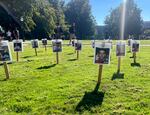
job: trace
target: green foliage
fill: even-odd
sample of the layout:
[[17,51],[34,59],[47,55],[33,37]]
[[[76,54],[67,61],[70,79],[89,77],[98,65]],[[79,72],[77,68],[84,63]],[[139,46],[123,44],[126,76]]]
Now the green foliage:
[[[80,53],[79,60],[74,60],[76,59],[76,55],[73,48],[69,46],[63,46],[63,52],[59,54],[60,64],[55,66],[56,60],[56,54],[51,52],[53,48],[49,47],[46,53],[44,48],[37,49],[38,53],[38,56],[35,56],[34,48],[33,50],[30,45],[27,41],[24,46],[25,50],[21,53],[19,53],[19,62],[16,62],[16,53],[12,52],[14,61],[12,64],[9,64],[10,72],[10,80],[4,81],[5,76],[4,71],[3,65],[0,66],[0,114],[5,115],[15,115],[17,114],[24,115],[28,114],[33,115],[57,114],[55,115],[64,114],[66,115],[79,114],[89,115],[94,114],[127,114],[131,115],[144,114],[150,114],[150,70],[149,72],[150,64],[150,60],[149,47],[145,46],[141,47],[140,51],[137,55],[137,62],[141,64],[141,67],[135,66],[130,66],[134,59],[128,58],[133,54],[127,53],[126,57],[122,58],[121,67],[121,72],[124,73],[124,78],[120,78],[116,77],[112,81],[112,78],[117,70],[117,64],[118,60],[115,54],[116,49],[114,47],[111,54],[111,63],[109,66],[105,65],[103,71],[102,82],[97,94],[94,94],[93,91],[96,85],[98,73],[98,65],[93,64],[93,50],[90,45],[86,45]],[[150,41],[141,41],[141,44],[150,44]],[[84,44],[90,44],[92,41],[83,41]],[[68,43],[70,41],[64,41],[64,43]],[[117,41],[113,41],[114,44]],[[127,47],[127,51],[129,50]]]
[[91,36],[95,34],[95,21],[93,16],[92,15],[91,10],[91,6],[89,4],[89,0],[72,0],[67,4],[65,14],[66,15],[66,19],[71,26],[74,22],[76,25],[76,33],[79,38],[80,36],[80,39],[86,38]]
[[[142,24],[143,22],[141,16],[141,10],[134,1],[135,0],[127,0],[126,3],[126,14],[125,21],[126,19],[125,24],[125,38],[127,38],[129,34],[130,35],[135,35],[136,37],[141,34],[142,28]],[[123,6],[123,4],[120,5],[120,6],[112,10],[111,9],[110,15],[107,16],[105,22],[108,34],[114,38],[119,38],[121,23],[121,18]]]

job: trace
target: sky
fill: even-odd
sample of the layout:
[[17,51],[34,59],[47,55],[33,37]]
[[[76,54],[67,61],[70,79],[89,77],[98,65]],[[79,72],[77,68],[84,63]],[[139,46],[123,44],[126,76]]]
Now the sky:
[[[90,4],[92,8],[92,13],[95,18],[98,25],[104,25],[104,22],[105,18],[109,13],[111,8],[115,8],[120,5],[121,2],[123,2],[123,0],[90,0]],[[144,21],[150,21],[150,0],[135,0],[135,1],[140,9],[142,10],[142,17]]]

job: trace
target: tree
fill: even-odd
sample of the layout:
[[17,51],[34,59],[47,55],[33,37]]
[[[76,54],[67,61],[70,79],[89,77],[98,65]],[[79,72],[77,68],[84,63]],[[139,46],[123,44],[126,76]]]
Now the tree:
[[[141,34],[142,30],[142,24],[143,22],[141,16],[141,10],[134,1],[135,0],[127,0],[126,3],[126,9],[125,26],[125,37],[126,39],[129,35],[133,35],[137,37],[137,36]],[[105,22],[107,30],[106,31],[108,32],[109,36],[114,37],[112,38],[116,37],[119,38],[119,36],[121,28],[120,29],[121,25],[120,26],[121,22],[121,17],[123,6],[123,4],[120,5],[120,6],[112,10],[111,11],[110,13],[106,18]]]
[[65,14],[67,22],[71,25],[74,23],[76,24],[76,35],[81,38],[85,38],[84,39],[87,37],[94,35],[95,31],[95,21],[93,16],[92,15],[91,10],[91,6],[89,4],[89,0],[71,0],[67,5],[66,7]]

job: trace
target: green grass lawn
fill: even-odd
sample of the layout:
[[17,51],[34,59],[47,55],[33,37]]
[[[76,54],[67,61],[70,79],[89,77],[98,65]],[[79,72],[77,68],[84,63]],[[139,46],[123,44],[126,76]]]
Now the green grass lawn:
[[[74,53],[74,49],[70,46],[64,46],[63,51],[59,56],[60,60],[60,64],[56,66],[56,57],[55,53],[52,53],[52,49],[53,48],[49,47],[46,53],[43,47],[38,49],[38,56],[35,56],[34,48],[33,50],[30,44],[26,44],[24,48],[24,52],[19,54],[20,58],[18,64],[16,61],[16,54],[12,52],[14,60],[12,64],[9,64],[10,72],[11,76],[10,80],[4,81],[5,77],[3,65],[0,66],[0,115],[5,115],[22,114],[28,115],[36,114],[34,115],[57,114],[83,114],[87,115],[94,114],[125,114],[129,115],[144,114],[150,114],[150,51],[150,47],[141,47],[140,51],[137,55],[137,62],[140,64],[137,66],[131,66],[131,63],[133,63],[133,59],[129,58],[132,54],[127,52],[126,57],[122,58],[121,71],[124,75],[119,77],[115,75],[117,68],[117,58],[115,55],[115,48],[112,49],[111,64],[109,65],[105,65],[103,69],[103,73],[101,86],[99,88],[98,93],[93,93],[96,86],[98,73],[98,65],[93,64],[93,50],[90,45],[83,46],[83,49],[80,53],[80,59],[76,61],[76,54]],[[90,41],[86,41],[86,43],[90,43]]]

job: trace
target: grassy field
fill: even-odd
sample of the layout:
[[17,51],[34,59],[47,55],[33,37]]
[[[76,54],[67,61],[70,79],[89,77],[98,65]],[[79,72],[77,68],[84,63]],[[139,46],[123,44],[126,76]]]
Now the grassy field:
[[[33,50],[30,44],[26,44],[24,48],[24,52],[19,54],[20,57],[19,62],[16,62],[16,54],[12,52],[14,60],[12,64],[9,64],[11,79],[6,81],[4,80],[5,76],[4,72],[3,65],[0,66],[0,115],[27,114],[31,115],[33,114],[37,115],[54,114],[83,114],[87,115],[94,114],[125,114],[129,115],[144,114],[150,114],[150,47],[141,47],[140,51],[137,55],[137,65],[133,65],[133,59],[129,58],[132,54],[127,52],[126,57],[122,58],[121,71],[123,76],[118,77],[115,74],[117,70],[117,58],[115,55],[115,48],[113,48],[111,56],[111,65],[105,65],[103,71],[102,82],[97,93],[93,93],[96,86],[98,73],[98,65],[93,65],[93,49],[89,45],[84,46],[82,51],[80,52],[80,56],[79,60],[76,60],[76,54],[74,53],[74,49],[70,46],[64,46],[63,51],[59,56],[60,60],[60,64],[56,66],[56,55],[52,51],[51,47],[48,48],[47,53],[42,47],[38,49],[38,56],[35,56],[34,48]],[[90,43],[90,41],[85,41],[86,43]],[[148,42],[142,41],[143,44]]]

